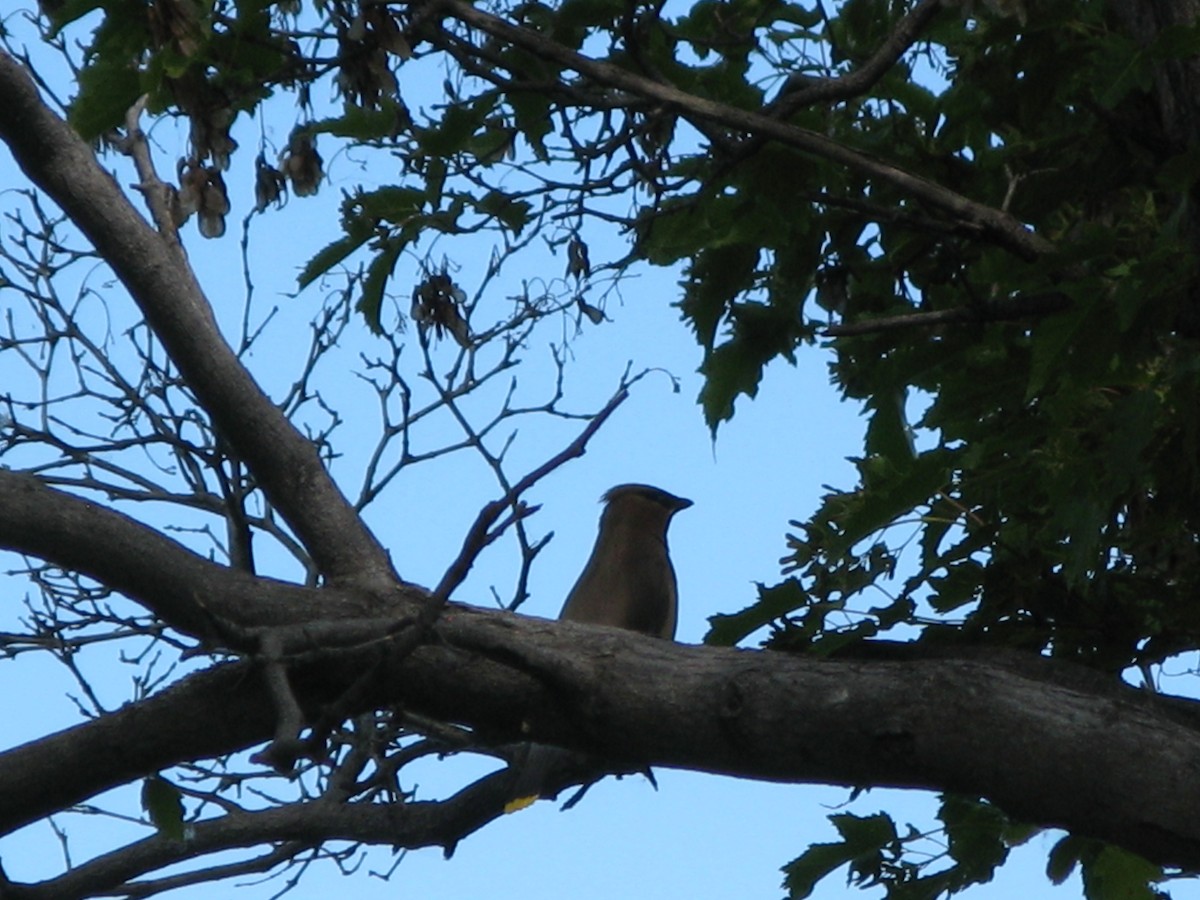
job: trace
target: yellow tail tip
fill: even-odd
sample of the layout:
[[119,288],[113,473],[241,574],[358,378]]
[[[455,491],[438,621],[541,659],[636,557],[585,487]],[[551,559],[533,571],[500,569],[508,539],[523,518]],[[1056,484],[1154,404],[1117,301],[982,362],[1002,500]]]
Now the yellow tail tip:
[[540,798],[537,794],[516,798],[506,803],[504,810],[505,814],[510,814],[519,811],[532,805]]

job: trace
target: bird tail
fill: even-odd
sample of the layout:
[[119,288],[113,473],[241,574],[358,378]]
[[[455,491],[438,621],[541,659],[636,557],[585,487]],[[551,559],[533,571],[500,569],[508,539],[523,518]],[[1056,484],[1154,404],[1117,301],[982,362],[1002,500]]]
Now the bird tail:
[[511,813],[526,808],[544,796],[552,774],[563,764],[569,761],[571,754],[566,750],[543,744],[528,743],[523,745],[513,764],[515,775],[510,795],[511,799],[505,804],[505,813]]

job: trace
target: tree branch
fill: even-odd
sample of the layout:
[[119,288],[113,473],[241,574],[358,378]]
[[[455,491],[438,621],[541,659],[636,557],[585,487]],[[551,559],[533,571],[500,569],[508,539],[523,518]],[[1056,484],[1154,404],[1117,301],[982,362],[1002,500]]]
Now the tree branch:
[[228,638],[228,628],[257,628],[288,625],[312,619],[332,619],[360,615],[367,609],[348,594],[306,588],[269,578],[260,578],[214,563],[131,518],[69,494],[44,486],[37,478],[0,468],[0,547],[30,555],[94,579],[132,599],[181,632],[201,639]]
[[[614,629],[541,620],[450,604],[424,646],[411,653],[391,652],[404,641],[390,638],[294,662],[288,677],[309,720],[370,671],[370,684],[353,695],[355,711],[397,705],[440,720],[468,724],[483,741],[533,739],[561,744],[624,765],[658,765],[780,781],[934,789],[987,797],[1018,819],[1115,842],[1160,864],[1200,868],[1200,715],[1194,702],[1163,700],[1115,683],[1086,669],[1020,653],[896,662],[826,659],[673,644]],[[0,756],[0,828],[8,830],[102,790],[181,761],[234,752],[270,737],[271,699],[245,663],[203,672],[150,699]]]
[[251,663],[225,664],[189,677],[157,695],[85,723],[0,753],[0,833],[6,833],[113,787],[125,784],[179,761],[215,757],[266,739],[273,727],[271,702],[262,679],[253,677]]
[[[588,423],[578,436],[565,448],[522,478],[501,498],[486,505],[481,511],[469,531],[459,555],[451,565],[432,594],[443,603],[463,581],[481,550],[495,539],[503,531],[503,527],[490,531],[491,527],[504,510],[513,506],[522,494],[544,477],[571,459],[583,456],[588,442],[622,402],[628,398],[628,391],[622,387]],[[517,511],[512,522],[518,514],[524,516],[530,513]]]
[[816,132],[780,121],[765,114],[744,110],[699,97],[608,63],[584,56],[535,31],[513,24],[459,0],[429,0],[432,8],[510,44],[529,51],[588,78],[597,83],[655,101],[682,114],[750,134],[758,134],[891,184],[922,202],[982,229],[993,241],[1023,259],[1032,260],[1054,252],[1053,245],[1004,212],[973,201],[949,189],[849,147]]
[[786,118],[802,108],[819,103],[830,103],[864,94],[881,78],[919,38],[921,32],[947,5],[941,0],[920,0],[897,24],[889,36],[863,65],[842,77],[825,79],[810,79],[790,90],[787,83],[776,99],[766,108],[777,118]]
[[[149,872],[212,853],[288,841],[298,848],[338,840],[414,849],[441,845],[449,857],[459,838],[477,831],[503,814],[503,802],[497,802],[507,781],[506,772],[483,777],[446,800],[382,804],[334,804],[318,800],[257,812],[236,813],[190,825],[187,841],[174,841],[160,836],[150,837],[75,867],[62,876],[32,885],[11,884],[0,887],[6,900],[73,900],[113,892],[135,897],[148,895],[138,885],[149,884],[130,880]],[[212,879],[227,877],[222,867],[213,871]]]
[[1015,297],[980,305],[970,305],[951,309],[875,318],[831,325],[820,330],[824,337],[845,337],[938,326],[945,324],[1007,321],[1062,311],[1070,306],[1070,299],[1062,294],[1055,293]]
[[171,241],[150,228],[78,135],[42,101],[28,73],[11,55],[0,51],[0,134],[25,174],[58,203],[113,268],[224,437],[248,463],[272,503],[295,530],[328,579],[390,584],[391,566],[388,557],[327,474],[311,442],[301,435],[251,378],[223,338],[196,278]]

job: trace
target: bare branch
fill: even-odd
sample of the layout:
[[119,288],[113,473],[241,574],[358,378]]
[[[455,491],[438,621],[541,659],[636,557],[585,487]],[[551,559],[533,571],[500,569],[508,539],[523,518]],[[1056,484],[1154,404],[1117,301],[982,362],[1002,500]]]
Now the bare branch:
[[[522,478],[507,491],[504,497],[489,503],[481,510],[469,531],[459,555],[448,569],[434,592],[434,596],[444,602],[465,578],[481,550],[497,538],[503,530],[490,531],[492,525],[504,510],[514,507],[521,495],[540,480],[569,460],[583,455],[589,440],[623,401],[628,398],[628,392],[623,388],[592,418],[580,434],[568,446]],[[514,515],[527,516],[532,510],[517,510]]]
[[140,180],[135,187],[141,192],[160,234],[179,250],[182,258],[186,259],[179,237],[178,226],[172,214],[172,205],[178,205],[175,189],[161,180],[154,167],[147,138],[140,125],[140,119],[148,97],[144,95],[127,112],[125,119],[125,136],[117,143],[121,150],[133,158]]
[[[304,848],[335,839],[407,848],[442,846],[449,857],[458,841],[503,814],[502,798],[506,774],[486,776],[445,801],[418,801],[401,804],[333,804],[319,800],[266,811],[239,813],[193,824],[186,841],[174,841],[161,837],[151,837],[80,865],[62,876],[34,885],[2,885],[13,897],[25,900],[73,900],[119,889],[125,896],[144,897],[159,890],[225,877],[235,871],[253,871],[286,861]],[[286,856],[277,851],[232,867],[217,867],[197,873],[144,883],[129,880],[180,861],[212,853],[281,841],[292,851]]]
[[325,471],[311,443],[298,432],[250,377],[220,334],[208,303],[193,274],[170,243],[147,225],[80,137],[42,102],[29,76],[12,56],[0,51],[0,134],[27,175],[59,204],[111,264],[223,435],[248,463],[271,500],[297,532],[319,566],[330,579],[389,584],[392,576],[389,559]]

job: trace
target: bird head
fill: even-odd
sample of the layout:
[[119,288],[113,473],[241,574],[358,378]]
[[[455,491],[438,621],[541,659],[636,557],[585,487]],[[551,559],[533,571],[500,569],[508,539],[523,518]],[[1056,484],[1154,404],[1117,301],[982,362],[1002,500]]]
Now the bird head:
[[693,505],[693,501],[676,496],[668,492],[650,485],[631,483],[616,486],[607,491],[601,499],[607,504],[602,518],[607,519],[614,517],[633,519],[660,525],[664,530],[674,514]]

